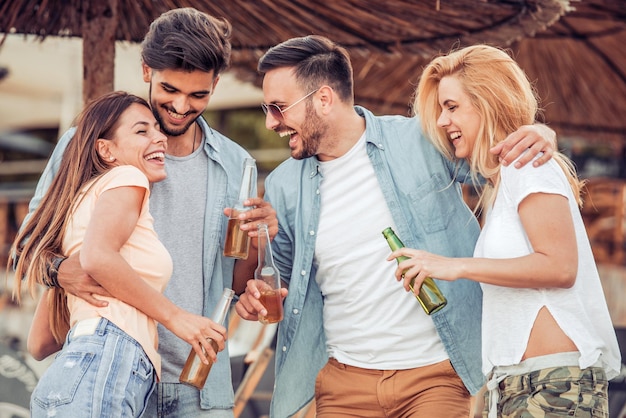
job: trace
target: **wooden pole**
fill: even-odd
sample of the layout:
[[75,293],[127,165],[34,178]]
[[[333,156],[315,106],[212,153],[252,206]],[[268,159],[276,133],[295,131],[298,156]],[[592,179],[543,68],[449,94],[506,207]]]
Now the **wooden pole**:
[[86,103],[114,89],[114,70],[116,31],[118,24],[118,0],[102,0],[98,1],[82,0],[83,11],[82,20],[83,54],[83,101]]

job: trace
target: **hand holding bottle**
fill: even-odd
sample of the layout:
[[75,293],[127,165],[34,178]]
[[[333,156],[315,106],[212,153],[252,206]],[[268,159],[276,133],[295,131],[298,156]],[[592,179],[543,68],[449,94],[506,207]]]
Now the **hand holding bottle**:
[[[209,373],[213,364],[217,359],[216,355],[214,356],[208,353],[216,353],[224,348],[223,341],[220,349],[219,338],[217,341],[203,336],[199,341],[192,342],[192,348],[179,377],[179,382],[193,386],[200,390],[203,388]],[[234,293],[233,289],[225,288],[221,297],[211,316],[211,322],[221,325],[225,323],[230,306]],[[211,357],[208,362],[205,355],[209,355]],[[224,330],[224,339],[225,337],[225,328]]]
[[[261,317],[265,317],[268,313],[265,307],[260,301],[261,293],[256,281],[257,280],[252,279],[247,282],[246,290],[240,295],[235,307],[237,313],[245,320],[256,321]],[[282,286],[280,290],[281,304],[282,304],[288,293],[288,289]]]
[[[251,239],[258,238],[258,223],[267,224],[270,240],[274,238],[278,232],[278,221],[276,216],[276,212],[269,202],[260,197],[246,199],[243,203],[245,207],[250,209],[238,213],[237,218],[242,222],[240,226],[241,230],[246,232]],[[233,209],[231,208],[224,208],[224,215],[230,217]],[[257,249],[256,240],[252,240],[251,245]]]
[[[181,309],[172,319],[163,325],[178,337],[190,344],[195,352],[203,363],[215,362],[217,358],[217,353],[225,348],[225,344],[227,337],[227,329],[222,325],[209,318],[187,312]],[[209,340],[215,341],[213,345]]]
[[259,314],[258,318],[261,323],[267,324],[279,322],[283,319],[283,300],[281,297],[281,281],[279,272],[274,262],[271,244],[267,224],[259,223],[258,228],[258,262],[254,274],[255,281],[260,295],[259,301],[263,304],[265,314]]
[[416,277],[407,277],[406,267],[399,267],[409,260],[407,256],[400,253],[404,248],[404,244],[389,226],[382,233],[388,244],[394,253],[388,257],[388,261],[395,259],[399,265],[396,271],[396,276],[398,280],[403,279],[405,280],[404,286],[406,290],[411,290],[426,313],[430,315],[444,308],[447,304],[447,300],[433,279],[429,276],[423,275],[419,282],[416,281]]
[[405,289],[409,290],[409,283],[414,282],[412,287],[417,288],[428,277],[435,277],[440,280],[453,281],[463,276],[461,272],[462,258],[454,258],[446,257],[434,254],[421,250],[413,249],[405,247],[392,252],[388,258],[389,261],[402,256],[404,260],[399,262],[395,275],[398,281],[403,280]]

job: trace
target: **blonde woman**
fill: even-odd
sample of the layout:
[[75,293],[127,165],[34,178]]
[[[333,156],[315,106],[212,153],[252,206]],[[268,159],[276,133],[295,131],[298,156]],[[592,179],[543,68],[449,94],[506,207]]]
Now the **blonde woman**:
[[224,348],[225,328],[206,318],[191,314],[177,307],[162,294],[172,271],[171,258],[154,231],[148,204],[151,184],[166,178],[164,159],[167,141],[145,100],[123,92],[114,92],[95,100],[79,115],[76,131],[60,164],[60,169],[38,208],[16,237],[13,250],[18,258],[16,266],[16,293],[19,297],[23,277],[32,292],[37,284],[50,286],[47,272],[52,258],[79,253],[81,267],[113,296],[97,298],[108,302],[107,306],[97,307],[56,287],[47,290],[38,305],[28,339],[28,348],[35,358],[41,359],[63,348],[39,381],[31,397],[31,417],[65,416],[98,417],[140,417],[160,375],[160,357],[157,351],[156,320],[193,346],[203,360],[202,346],[214,361],[217,355],[206,339],[211,338]]
[[448,258],[409,248],[393,252],[389,259],[403,255],[411,258],[399,264],[396,274],[397,280],[404,280],[405,289],[413,279],[418,286],[426,276],[449,281],[464,278],[480,282],[483,292],[482,341],[483,371],[488,378],[484,417],[607,416],[607,380],[619,373],[620,354],[589,243],[579,211],[581,185],[568,159],[556,152],[551,160],[539,167],[504,167],[490,150],[510,133],[535,120],[539,106],[531,85],[521,68],[502,50],[482,44],[459,50],[433,60],[424,70],[417,89],[415,107],[427,135],[442,154],[451,160],[467,159],[474,176],[486,179],[485,185],[480,194],[480,203],[486,218],[472,258]]

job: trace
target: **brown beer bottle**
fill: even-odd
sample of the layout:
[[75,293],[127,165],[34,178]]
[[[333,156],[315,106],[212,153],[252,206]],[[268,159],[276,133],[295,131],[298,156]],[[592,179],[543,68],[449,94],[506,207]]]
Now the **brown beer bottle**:
[[[193,348],[192,348],[185,364],[179,378],[179,382],[193,386],[200,390],[203,388],[213,363],[209,358],[209,364],[204,364]],[[211,316],[212,320],[217,323],[223,325],[225,321],[234,293],[233,289],[225,288],[221,297]],[[216,342],[209,338],[209,342],[217,354],[218,347]]]
[[240,229],[241,225],[244,221],[238,219],[238,215],[253,208],[244,205],[244,201],[252,196],[253,185],[255,169],[256,169],[255,160],[247,157],[244,161],[244,167],[237,201],[232,206],[227,228],[223,254],[224,256],[242,259],[247,259],[249,251],[250,240],[247,232]]
[[271,244],[269,237],[268,225],[263,223],[258,223],[258,265],[254,272],[254,276],[260,295],[260,301],[268,312],[266,316],[259,315],[259,322],[266,324],[276,323],[283,319],[283,310],[282,299],[280,294],[281,284],[279,271],[275,265],[273,258]]
[[[443,308],[448,302],[432,278],[426,277],[423,282],[416,297],[426,313],[429,315]],[[382,233],[389,245],[392,251],[394,251],[404,247],[404,245],[392,229],[391,227],[387,227]],[[397,264],[409,258],[405,256],[400,256],[396,258]],[[412,292],[413,290],[413,280],[409,285]]]

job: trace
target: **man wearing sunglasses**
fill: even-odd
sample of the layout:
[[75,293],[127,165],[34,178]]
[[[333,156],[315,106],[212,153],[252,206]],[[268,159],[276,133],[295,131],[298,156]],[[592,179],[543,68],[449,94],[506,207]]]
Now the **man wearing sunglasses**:
[[[391,225],[406,245],[451,256],[471,256],[480,228],[473,214],[463,202],[458,181],[466,179],[467,167],[450,163],[425,139],[417,119],[398,116],[377,116],[354,104],[352,69],[347,51],[324,37],[310,36],[288,40],[270,49],[259,61],[258,69],[264,76],[263,86],[266,127],[287,138],[292,155],[266,178],[265,197],[277,211],[279,230],[272,244],[277,266],[289,289],[283,291],[285,317],[279,326],[276,355],[276,378],[270,416],[288,418],[315,396],[317,418],[358,417],[469,417],[470,399],[482,386],[480,343],[481,291],[478,284],[463,280],[438,283],[449,304],[429,317],[411,294],[395,279],[396,262],[386,262],[390,250],[381,232]],[[521,163],[526,163],[542,150],[541,164],[549,159],[556,143],[553,132],[543,126],[526,126],[510,136],[500,157],[510,162],[529,148]],[[240,316],[253,320],[263,310],[255,284],[251,280],[236,306]]]

